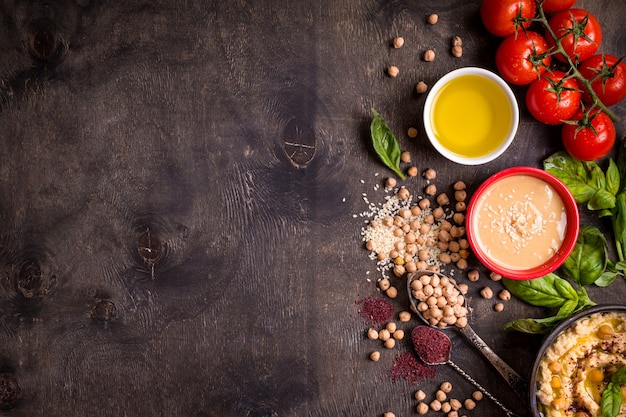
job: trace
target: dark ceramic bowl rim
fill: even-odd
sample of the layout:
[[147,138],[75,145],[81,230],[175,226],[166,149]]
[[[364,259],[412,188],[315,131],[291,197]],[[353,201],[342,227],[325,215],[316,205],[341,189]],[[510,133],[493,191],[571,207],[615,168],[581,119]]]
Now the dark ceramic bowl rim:
[[[564,183],[555,176],[538,168],[527,166],[515,166],[500,171],[492,175],[483,182],[473,194],[468,204],[466,216],[466,233],[473,253],[484,266],[504,277],[517,280],[528,280],[543,276],[556,270],[563,264],[574,248],[578,235],[580,220],[578,206],[572,194]],[[474,236],[473,229],[473,220],[476,210],[477,202],[482,195],[491,185],[504,178],[518,175],[526,175],[535,177],[550,185],[560,196],[565,206],[567,218],[567,230],[560,248],[552,258],[538,266],[526,269],[513,269],[501,266],[486,256]]]
[[540,362],[546,350],[560,333],[565,330],[581,319],[596,313],[616,311],[626,312],[626,305],[603,304],[590,307],[576,314],[562,322],[547,335],[543,341],[532,366],[529,381],[529,396],[531,413],[533,417],[544,417],[543,413],[539,412],[537,404],[536,392],[537,386],[537,373]]

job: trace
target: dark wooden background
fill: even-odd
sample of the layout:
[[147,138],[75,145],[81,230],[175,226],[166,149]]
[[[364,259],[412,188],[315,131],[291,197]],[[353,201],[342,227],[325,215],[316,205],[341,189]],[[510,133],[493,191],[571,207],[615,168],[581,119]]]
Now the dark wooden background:
[[[473,65],[495,70],[494,53],[499,41],[484,31],[478,17],[479,1],[404,0],[286,1],[106,1],[74,0],[44,1],[2,0],[0,6],[0,369],[5,381],[13,375],[21,386],[21,400],[5,416],[211,416],[274,417],[379,416],[387,410],[406,417],[415,414],[414,386],[402,381],[394,383],[385,375],[397,353],[410,347],[406,341],[390,352],[368,340],[355,301],[373,293],[377,274],[360,241],[364,193],[377,204],[386,193],[374,190],[389,174],[372,152],[368,134],[371,106],[384,115],[421,170],[431,167],[439,172],[436,183],[442,190],[461,178],[474,190],[487,176],[513,164],[539,166],[543,158],[560,148],[559,129],[534,122],[523,106],[523,88],[516,88],[522,111],[518,136],[506,154],[492,163],[472,168],[447,162],[427,143],[420,120],[424,98],[413,91],[419,79],[431,84],[451,69]],[[520,374],[527,375],[541,338],[501,330],[509,319],[548,313],[512,300],[501,313],[492,312],[494,302],[476,296],[481,286],[502,287],[484,277],[471,287],[473,311],[470,324]],[[453,359],[515,411],[524,408],[504,382],[463,339],[453,333]],[[603,52],[626,55],[623,0],[577,1],[599,17],[604,29]],[[442,380],[451,380],[460,399],[474,389],[449,367],[439,367],[437,378],[420,386],[431,395]],[[598,302],[623,303],[626,287],[621,279],[609,289],[592,289],[591,297]],[[502,412],[486,398],[470,415],[497,416]],[[450,39],[457,34],[464,40],[463,57],[450,56]],[[616,125],[620,138],[626,133],[626,105],[613,107],[622,118]],[[403,183],[418,195],[426,182],[419,176]],[[401,74],[395,80],[384,75],[387,65],[398,65]],[[420,55],[429,48],[438,53],[434,63],[423,62]],[[404,36],[406,45],[397,51],[389,46],[394,36]],[[398,311],[408,307],[404,291],[394,302]],[[421,130],[418,138],[410,139],[404,134],[411,125]],[[373,349],[383,350],[380,363],[367,360]],[[431,12],[440,15],[437,26],[424,23]],[[583,219],[607,226],[583,211]],[[138,252],[149,240],[152,254]],[[418,320],[401,325],[408,333]]]

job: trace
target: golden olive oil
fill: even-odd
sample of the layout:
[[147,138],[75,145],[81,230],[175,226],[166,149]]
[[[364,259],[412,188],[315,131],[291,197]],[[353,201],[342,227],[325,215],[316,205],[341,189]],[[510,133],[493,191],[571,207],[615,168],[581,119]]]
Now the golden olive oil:
[[513,122],[512,110],[507,95],[497,83],[480,75],[469,74],[460,76],[450,81],[443,86],[434,98],[431,119],[434,134],[442,146],[454,153],[464,157],[476,158],[490,153],[498,148],[504,142]]

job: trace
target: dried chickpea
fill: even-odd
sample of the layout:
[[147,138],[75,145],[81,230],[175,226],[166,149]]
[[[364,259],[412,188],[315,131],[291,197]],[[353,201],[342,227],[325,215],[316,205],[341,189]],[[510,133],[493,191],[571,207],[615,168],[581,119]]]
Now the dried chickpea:
[[413,127],[409,127],[407,131],[407,136],[410,138],[416,138],[418,134],[418,133],[417,129]]
[[441,402],[435,399],[430,404],[430,406],[431,410],[436,411],[440,411],[441,409]]
[[[408,261],[405,266],[406,272],[410,273],[414,272],[418,269],[416,263],[412,261]],[[411,256],[413,255],[407,254]]]
[[452,390],[452,385],[450,382],[446,381],[440,385],[440,390],[441,390],[445,393],[450,393]]
[[462,47],[457,45],[456,46],[452,46],[451,51],[452,55],[457,58],[462,56]]
[[390,281],[386,278],[382,278],[378,283],[379,288],[383,291],[386,291],[390,286]]
[[386,179],[385,186],[386,188],[390,189],[396,186],[397,182],[398,181],[394,178],[390,177]]
[[491,299],[493,296],[493,290],[489,287],[485,287],[480,290],[480,292],[481,296],[486,299]]
[[462,41],[461,37],[457,36],[454,36],[452,40],[452,46],[462,46]]
[[453,221],[458,224],[461,225],[465,220],[465,215],[461,213],[455,213],[453,216]]
[[419,402],[416,408],[416,412],[420,415],[424,415],[428,413],[429,407],[426,403],[422,402]]
[[383,415],[383,417],[396,417],[394,413],[392,412],[385,412]]
[[441,402],[445,401],[447,398],[447,393],[440,389],[436,391],[435,396],[436,399]]
[[447,194],[446,193],[442,193],[438,195],[436,199],[437,203],[442,206],[449,204],[449,198]]
[[380,358],[380,352],[376,351],[372,351],[369,357],[371,361],[377,362]]
[[461,201],[457,201],[455,205],[455,211],[458,212],[462,212],[466,210],[467,206],[465,202]]
[[405,188],[403,187],[397,192],[397,196],[399,199],[406,200],[410,197],[410,195],[409,191]]
[[458,190],[454,192],[454,197],[457,202],[461,201],[465,201],[467,198],[467,192],[464,190]]
[[465,399],[464,404],[463,403],[465,409],[469,410],[473,410],[474,409],[476,405],[475,401],[469,398],[467,399]]
[[404,339],[405,334],[404,330],[400,329],[397,329],[397,330],[393,332],[393,338],[397,340],[401,340]]
[[[398,277],[402,277],[406,272],[406,268],[402,265],[395,265],[393,269],[394,275]],[[395,298],[395,295],[393,296],[388,293],[387,295],[391,298]],[[400,258],[402,259],[402,262],[404,262],[404,259]],[[390,291],[388,290],[387,290],[388,292]]]
[[401,48],[404,44],[404,38],[399,36],[393,39],[393,47],[397,49]]
[[480,276],[479,271],[475,269],[473,269],[469,271],[468,270],[467,277],[471,282],[475,282],[479,280]]
[[469,286],[466,284],[459,284],[458,286],[462,294],[467,294],[467,293],[469,290]]
[[491,272],[490,275],[490,279],[493,281],[500,281],[502,278],[502,276],[494,272]]
[[511,294],[508,290],[504,289],[502,289],[499,293],[498,295],[499,299],[504,300],[502,301],[507,301],[511,299]]
[[418,174],[418,170],[416,166],[412,166],[407,169],[407,175],[410,177],[416,177]]
[[368,339],[373,340],[377,340],[379,337],[379,333],[376,329],[372,328],[370,328],[367,333],[367,335]]
[[379,340],[384,341],[388,340],[391,336],[388,330],[384,329],[381,329],[379,332]]
[[459,410],[462,406],[461,402],[457,399],[451,399],[450,402],[450,404],[453,410]]
[[504,309],[504,304],[500,302],[499,302],[494,305],[494,311],[498,312],[502,312]]
[[430,14],[427,18],[427,23],[433,25],[437,23],[438,21],[438,15],[436,14]]
[[403,151],[400,158],[402,163],[410,163],[411,161],[411,153],[408,151]]
[[400,313],[399,311],[398,317],[399,321],[403,323],[407,322],[411,320],[411,313],[408,311],[401,311]]
[[398,76],[400,71],[398,67],[392,65],[387,68],[387,72],[388,76],[394,78]]
[[457,410],[454,410],[450,411],[447,415],[447,417],[458,417],[458,412]]
[[394,348],[396,344],[396,340],[392,338],[388,338],[384,343],[385,348],[389,349],[393,349]]
[[481,401],[483,398],[483,393],[480,391],[474,391],[472,394],[472,398],[476,401]]
[[430,200],[426,198],[424,198],[420,200],[418,204],[421,209],[424,210],[428,209],[430,206]]
[[388,322],[385,327],[386,330],[390,332],[388,333],[393,333],[397,328],[397,326],[395,322]]
[[434,61],[435,57],[435,53],[433,50],[429,49],[430,50],[425,51],[423,55],[423,60],[426,62],[430,62]]
[[428,87],[426,83],[423,81],[419,81],[416,85],[415,89],[418,94],[423,94],[427,91]]
[[393,299],[397,297],[398,293],[397,289],[395,287],[391,286],[390,288],[385,291],[385,293],[388,297]]
[[415,399],[418,401],[423,401],[426,397],[426,393],[422,390],[417,390],[415,394]]
[[436,177],[436,172],[434,169],[430,168],[427,168],[423,174],[424,178],[428,180],[434,180]]
[[460,260],[456,262],[456,267],[461,270],[465,270],[468,266],[468,262],[467,262],[466,258],[461,258]]
[[435,184],[428,184],[430,185],[426,186],[425,191],[424,189],[425,194],[432,196],[433,196],[436,194],[437,190],[437,188]]
[[[439,220],[443,218],[445,214],[444,210],[440,207],[436,207],[432,212],[432,215],[434,218]],[[447,231],[443,230],[441,231],[447,233]]]
[[459,180],[460,181],[456,181],[453,185],[453,189],[456,191],[465,190],[467,186],[466,185],[463,181]]
[[451,407],[449,402],[444,402],[443,404],[442,402],[441,412],[445,413],[449,413],[451,411]]

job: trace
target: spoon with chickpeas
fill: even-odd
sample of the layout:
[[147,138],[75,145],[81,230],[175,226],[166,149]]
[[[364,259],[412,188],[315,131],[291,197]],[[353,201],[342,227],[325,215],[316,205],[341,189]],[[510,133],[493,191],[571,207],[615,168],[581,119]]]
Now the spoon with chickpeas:
[[527,392],[527,382],[491,349],[475,332],[468,323],[467,316],[469,312],[465,297],[457,285],[454,279],[450,278],[439,272],[428,270],[418,270],[408,275],[407,284],[407,290],[412,308],[425,323],[435,328],[442,329],[452,328],[457,330],[476,347],[513,389],[520,399],[526,401]]
[[482,386],[461,368],[451,360],[451,355],[452,343],[448,336],[430,326],[425,326],[421,325],[414,328],[411,335],[411,339],[416,352],[422,361],[428,365],[440,365],[445,364],[449,365],[469,382],[473,385],[505,412],[508,417],[518,416],[505,406]]

